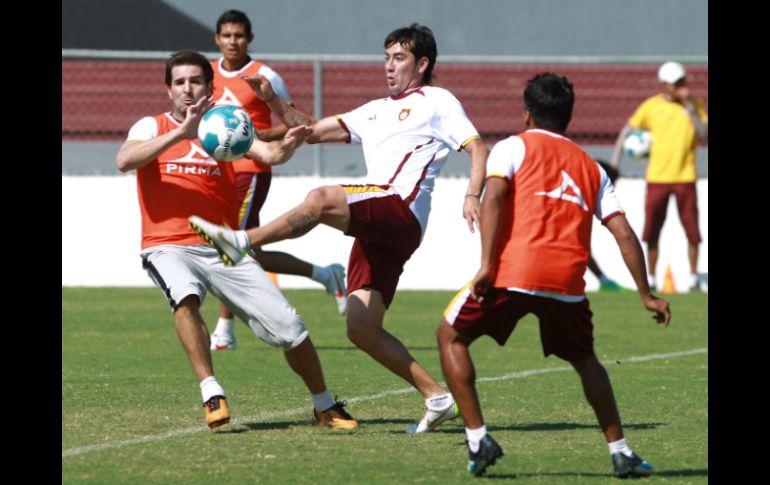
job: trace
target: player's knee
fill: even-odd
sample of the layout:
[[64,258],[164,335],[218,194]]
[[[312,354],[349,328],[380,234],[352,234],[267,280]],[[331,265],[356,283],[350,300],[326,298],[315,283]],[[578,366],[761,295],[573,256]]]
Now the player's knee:
[[200,298],[195,294],[189,294],[176,304],[174,308],[174,316],[191,315],[197,313],[200,305]]
[[700,232],[697,224],[693,224],[689,223],[690,224],[684,224],[685,233],[689,244],[697,246],[701,241]]
[[305,328],[297,329],[297,332],[285,332],[280,335],[273,335],[269,338],[263,340],[271,346],[282,349],[284,351],[290,351],[296,348],[306,340],[310,333]]
[[329,192],[326,187],[320,187],[313,190],[306,195],[305,203],[313,207],[316,211],[316,212],[320,213],[325,206],[328,205],[329,196],[330,196]]
[[305,341],[309,335],[309,332],[306,330],[302,330],[298,335],[294,335],[290,336],[282,341],[279,346],[285,351],[289,351],[295,349]]
[[346,200],[338,186],[323,186],[313,190],[306,196],[305,203],[314,208],[317,214],[322,215],[339,211],[340,204],[346,205]]
[[604,368],[594,354],[587,357],[571,360],[569,362],[578,373],[582,375],[589,375],[597,373],[600,374],[606,372]]
[[436,336],[438,344],[441,347],[448,345],[451,341],[453,333],[455,333],[451,326],[447,323],[445,319],[442,319],[436,331]]

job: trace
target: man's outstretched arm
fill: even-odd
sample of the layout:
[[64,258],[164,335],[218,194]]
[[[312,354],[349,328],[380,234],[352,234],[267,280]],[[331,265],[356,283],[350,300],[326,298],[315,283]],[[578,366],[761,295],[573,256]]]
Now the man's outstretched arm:
[[291,127],[306,125],[312,127],[312,133],[308,136],[306,141],[311,144],[325,142],[343,142],[348,140],[349,134],[340,124],[335,117],[328,117],[317,120],[311,116],[300,111],[275,94],[269,81],[266,77],[259,75],[241,77],[250,85],[257,96],[269,105],[272,112],[276,114],[286,126]]
[[655,314],[654,318],[657,322],[668,326],[671,316],[668,301],[654,296],[651,292],[646,276],[646,266],[642,249],[638,239],[629,224],[625,216],[621,213],[606,221],[606,226],[614,236],[619,247],[625,263],[635,282],[644,305],[647,309]]

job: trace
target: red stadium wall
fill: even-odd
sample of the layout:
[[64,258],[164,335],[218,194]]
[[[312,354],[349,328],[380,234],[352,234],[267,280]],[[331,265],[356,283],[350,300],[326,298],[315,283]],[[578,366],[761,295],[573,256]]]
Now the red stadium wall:
[[[493,64],[463,64],[439,63],[435,70],[436,84],[452,91],[463,104],[469,116],[489,144],[524,129],[521,113],[523,109],[522,93],[528,79],[538,72],[548,71],[567,76],[574,85],[576,96],[575,111],[567,135],[580,143],[607,144],[613,142],[623,124],[641,102],[660,90],[656,79],[657,65]],[[143,116],[156,114],[169,110],[169,103],[164,84],[164,63],[160,61],[71,61],[62,61],[62,140],[122,140],[133,123]],[[350,110],[370,100],[387,95],[382,65],[370,63],[323,63],[323,115],[330,115]],[[312,114],[313,102],[313,65],[307,62],[270,62],[271,66],[282,75],[296,104],[302,110]],[[704,65],[687,66],[691,90],[708,104],[708,67]]]

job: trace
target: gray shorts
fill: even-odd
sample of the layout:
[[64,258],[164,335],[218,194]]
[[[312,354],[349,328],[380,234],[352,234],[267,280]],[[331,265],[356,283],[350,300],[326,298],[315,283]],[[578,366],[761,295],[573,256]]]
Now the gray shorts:
[[247,257],[234,266],[228,267],[220,260],[215,249],[204,244],[187,246],[161,245],[144,250],[141,254],[143,265],[152,280],[164,293],[174,311],[180,302],[189,295],[197,295],[202,306],[207,289],[224,303],[242,320],[246,323],[259,338],[272,346],[290,350],[300,345],[308,335],[305,325],[295,310],[276,287],[265,272],[254,259]]

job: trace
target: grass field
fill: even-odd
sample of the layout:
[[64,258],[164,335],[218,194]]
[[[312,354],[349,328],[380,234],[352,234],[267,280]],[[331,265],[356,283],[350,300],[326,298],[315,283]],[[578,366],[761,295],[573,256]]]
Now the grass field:
[[[428,434],[409,436],[402,431],[422,413],[421,397],[346,340],[343,318],[336,315],[333,303],[322,291],[298,290],[284,292],[305,320],[322,361],[330,391],[349,401],[348,411],[362,423],[356,432],[336,432],[312,426],[311,401],[300,379],[292,373],[280,352],[257,340],[245,325],[236,326],[239,350],[214,354],[215,370],[228,395],[234,422],[213,432],[205,428],[197,382],[174,331],[168,305],[158,289],[96,289],[62,288],[62,483],[353,483],[470,482],[474,479],[464,470],[467,459],[462,420],[453,421]],[[672,323],[668,329],[654,325],[635,294],[589,294],[594,315],[596,351],[610,374],[630,445],[660,472],[648,481],[664,483],[706,483],[708,479],[708,296],[703,294],[671,295]],[[516,479],[516,483],[606,483],[614,480],[606,445],[580,387],[577,375],[556,357],[542,358],[536,319],[529,317],[522,321],[505,348],[484,337],[471,347],[479,379],[478,388],[488,428],[507,454],[486,474],[489,479]],[[453,294],[449,292],[399,292],[387,316],[385,327],[404,341],[415,357],[443,382],[434,335],[441,313]],[[208,298],[202,310],[210,326],[216,321],[216,299]],[[523,376],[520,371],[551,369],[552,371]]]

